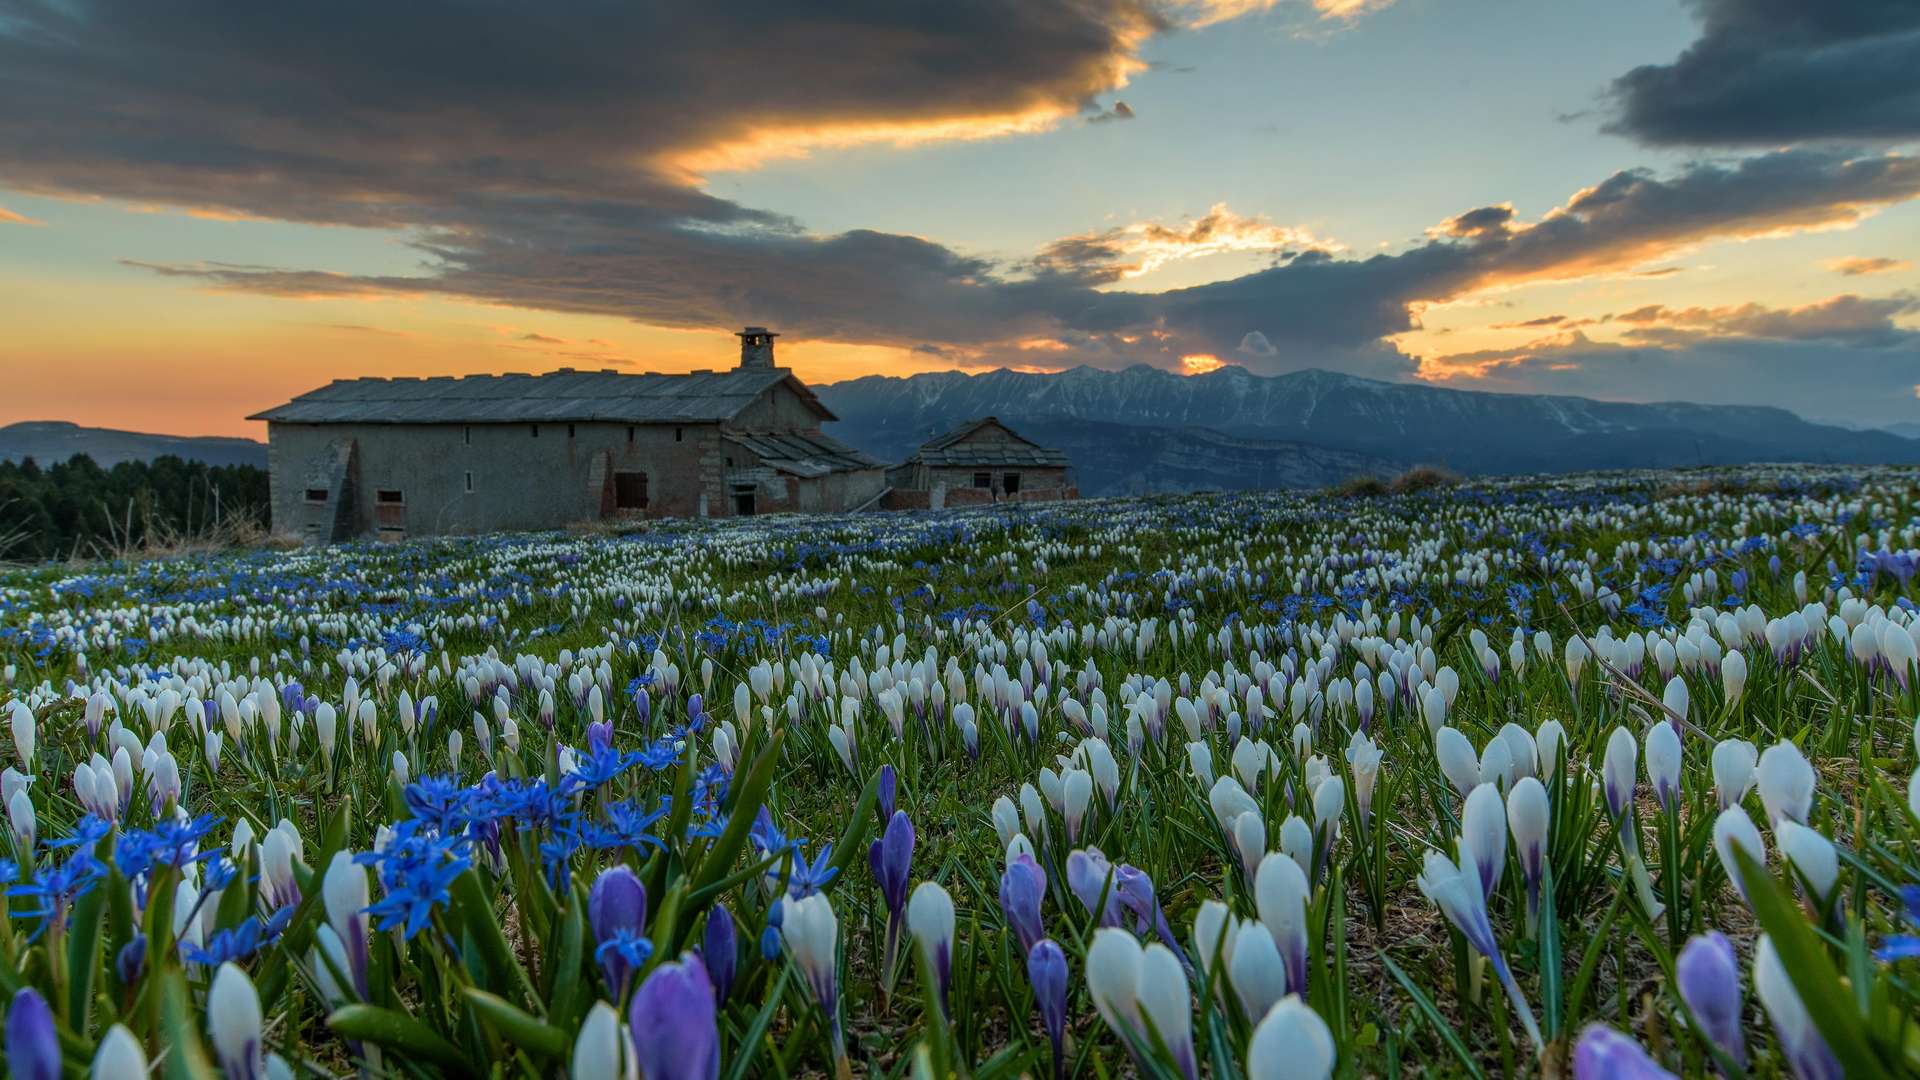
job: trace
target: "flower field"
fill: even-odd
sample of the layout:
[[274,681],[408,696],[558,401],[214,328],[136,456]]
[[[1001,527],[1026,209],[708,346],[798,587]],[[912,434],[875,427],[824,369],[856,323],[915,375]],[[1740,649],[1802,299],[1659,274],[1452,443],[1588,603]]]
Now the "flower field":
[[1033,505],[1014,510],[688,523],[617,537],[560,532],[0,573],[6,918],[0,939],[12,1076],[542,1076],[679,1078],[837,1076],[1112,1077],[1920,1075],[1920,473],[1799,471],[1581,476],[1352,499],[1276,493]]

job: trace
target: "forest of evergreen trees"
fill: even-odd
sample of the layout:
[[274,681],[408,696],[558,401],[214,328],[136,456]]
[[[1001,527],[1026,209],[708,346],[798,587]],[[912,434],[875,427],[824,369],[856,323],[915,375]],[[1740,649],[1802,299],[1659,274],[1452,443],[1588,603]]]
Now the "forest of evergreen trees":
[[62,463],[42,466],[30,458],[17,462],[0,462],[0,560],[20,562],[73,557],[100,558],[197,542],[220,542],[257,536],[269,523],[268,471],[254,466],[215,466],[166,455],[149,462],[127,461],[105,469],[82,453]]

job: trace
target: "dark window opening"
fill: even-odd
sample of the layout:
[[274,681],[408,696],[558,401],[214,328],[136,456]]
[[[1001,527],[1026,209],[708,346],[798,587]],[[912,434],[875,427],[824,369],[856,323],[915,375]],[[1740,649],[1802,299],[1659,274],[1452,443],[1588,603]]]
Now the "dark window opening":
[[614,473],[615,508],[621,510],[632,510],[645,509],[648,505],[648,478],[645,472],[622,471]]
[[682,441],[683,437],[683,429],[676,427],[674,437],[676,442]]
[[1019,492],[1020,488],[1020,474],[1016,473],[1005,473],[1003,480],[1003,489],[1006,494],[1013,494]]
[[735,514],[743,516],[752,516],[755,512],[755,497],[753,491],[737,491],[733,494]]
[[324,488],[310,488],[305,490],[305,498],[308,503],[325,503],[328,499],[328,490]]
[[470,470],[464,473],[464,487],[466,493],[473,493],[474,487],[473,473]]
[[973,474],[973,487],[982,489],[986,489],[992,486],[990,473],[982,472]]
[[398,489],[376,489],[376,502],[380,504],[393,505],[399,505],[405,503],[402,491]]
[[538,438],[539,434],[539,428],[537,424],[530,425],[531,437]]
[[471,446],[471,426],[465,426],[463,429],[463,444]]
[[628,443],[633,443],[636,438],[636,427],[630,424],[626,429],[626,439]]
[[576,425],[570,422],[567,426],[568,436],[570,439],[576,437]]
[[730,468],[734,466],[734,459],[730,456],[725,457],[725,465]]

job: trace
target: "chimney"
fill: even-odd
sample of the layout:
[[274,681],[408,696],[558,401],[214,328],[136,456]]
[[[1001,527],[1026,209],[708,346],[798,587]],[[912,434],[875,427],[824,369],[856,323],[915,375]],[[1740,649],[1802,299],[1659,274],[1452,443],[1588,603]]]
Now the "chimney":
[[739,370],[772,370],[774,366],[774,338],[779,336],[763,327],[749,326],[736,334],[742,340]]

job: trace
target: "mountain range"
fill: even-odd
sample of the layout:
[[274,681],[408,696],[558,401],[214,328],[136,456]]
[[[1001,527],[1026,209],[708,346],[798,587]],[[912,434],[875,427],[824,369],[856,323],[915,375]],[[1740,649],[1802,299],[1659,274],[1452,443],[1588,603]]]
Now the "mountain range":
[[968,418],[996,415],[1042,443],[1069,450],[1085,495],[1180,488],[1321,487],[1332,473],[1379,473],[1410,464],[1439,465],[1466,474],[1556,472],[1603,468],[1671,467],[1764,461],[1846,463],[1920,463],[1920,441],[1881,430],[1852,430],[1812,423],[1782,408],[1681,403],[1635,404],[1566,396],[1506,394],[1377,381],[1318,369],[1261,377],[1238,365],[1186,376],[1139,364],[1117,372],[1082,366],[1052,374],[1002,369],[974,375],[949,371],[903,377],[870,376],[814,388],[839,419],[828,433],[885,460],[900,460],[926,439]]
[[65,421],[29,421],[0,426],[0,461],[19,461],[30,457],[42,465],[65,461],[76,454],[85,453],[104,468],[126,461],[147,461],[169,454],[214,465],[252,465],[264,468],[267,464],[266,444],[253,440],[229,437],[190,437],[150,434],[106,428],[86,427]]

